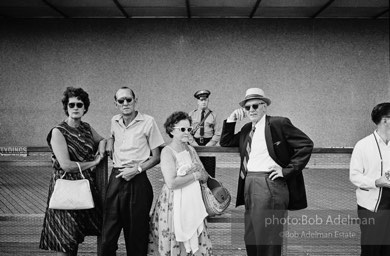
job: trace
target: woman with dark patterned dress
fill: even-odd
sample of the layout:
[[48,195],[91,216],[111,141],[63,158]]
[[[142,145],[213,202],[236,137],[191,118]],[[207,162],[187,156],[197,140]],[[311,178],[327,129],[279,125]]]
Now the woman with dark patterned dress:
[[95,177],[94,167],[99,164],[104,155],[106,141],[87,123],[81,121],[82,116],[87,113],[90,103],[88,95],[82,88],[78,88],[68,87],[65,91],[62,101],[64,110],[68,118],[53,128],[49,133],[47,137],[47,141],[52,152],[52,158],[54,171],[50,183],[47,204],[48,204],[52,194],[56,180],[66,172],[65,179],[71,180],[82,179],[77,163],[79,163],[85,178],[89,180],[93,197],[95,202],[95,208],[86,210],[59,210],[49,209],[47,205],[43,226],[39,248],[47,250],[52,250],[57,251],[57,255],[77,255],[78,245],[83,242],[85,236],[95,236],[100,234],[102,219],[101,206],[97,197],[97,191]]

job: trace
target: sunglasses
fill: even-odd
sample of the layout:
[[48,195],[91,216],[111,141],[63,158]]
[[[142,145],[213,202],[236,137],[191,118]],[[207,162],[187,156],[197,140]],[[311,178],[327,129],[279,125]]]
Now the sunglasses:
[[116,101],[120,104],[123,104],[125,100],[127,103],[130,103],[134,100],[131,98],[121,98]]
[[260,105],[264,105],[266,103],[259,103],[257,104],[247,105],[243,108],[245,108],[245,110],[249,111],[251,107],[255,110],[257,110],[258,109]]
[[188,131],[186,132],[191,132],[193,128],[191,127],[186,127],[188,128],[184,127],[173,127],[174,129],[178,129],[182,132]]
[[68,107],[71,108],[75,108],[73,107],[77,106],[77,108],[81,108],[85,105],[83,103],[79,102],[77,103],[68,103]]

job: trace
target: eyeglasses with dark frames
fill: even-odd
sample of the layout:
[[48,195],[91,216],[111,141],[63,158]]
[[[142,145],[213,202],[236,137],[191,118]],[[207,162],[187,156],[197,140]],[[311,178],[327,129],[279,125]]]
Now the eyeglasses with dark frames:
[[188,131],[186,132],[191,132],[193,128],[191,127],[173,127],[174,129],[178,129],[182,132]]
[[124,101],[128,102],[126,103],[131,103],[133,100],[133,98],[121,98],[116,101],[120,104],[124,104]]
[[249,105],[247,105],[243,108],[245,108],[245,110],[249,111],[251,107],[255,110],[257,110],[261,104],[262,105],[267,104],[263,102],[262,102],[260,103]]
[[71,108],[75,108],[73,107],[77,106],[77,108],[81,108],[85,105],[84,104],[80,102],[76,103],[72,102],[73,103],[68,103],[68,107]]

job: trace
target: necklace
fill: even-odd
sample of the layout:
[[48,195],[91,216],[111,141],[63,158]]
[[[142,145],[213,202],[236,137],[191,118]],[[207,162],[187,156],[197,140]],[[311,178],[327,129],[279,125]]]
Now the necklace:
[[69,120],[66,120],[65,122],[70,128],[74,129],[77,133],[78,137],[81,137],[81,134],[79,129],[80,125],[80,122],[77,126],[73,126],[69,124]]

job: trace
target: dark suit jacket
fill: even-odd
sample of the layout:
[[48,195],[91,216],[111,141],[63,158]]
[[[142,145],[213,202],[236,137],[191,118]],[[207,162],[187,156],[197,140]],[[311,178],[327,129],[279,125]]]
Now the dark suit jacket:
[[[283,168],[282,171],[287,183],[289,191],[289,210],[297,210],[306,208],[307,204],[306,193],[302,171],[310,159],[313,147],[313,142],[307,135],[293,125],[289,119],[284,117],[279,117],[265,116],[266,120],[265,129],[265,138],[269,154],[274,161]],[[245,154],[245,149],[249,134],[252,127],[252,123],[248,123],[243,126],[240,132],[234,135],[235,127],[235,122],[228,124],[225,119],[223,126],[220,143],[224,147],[239,147],[241,162],[240,168],[243,169],[243,161]],[[244,188],[245,180],[239,176],[236,206],[245,204],[244,197]]]

